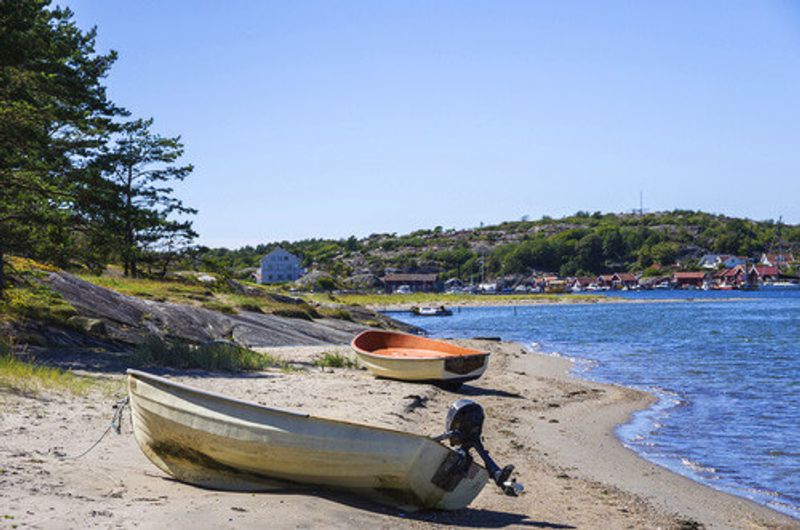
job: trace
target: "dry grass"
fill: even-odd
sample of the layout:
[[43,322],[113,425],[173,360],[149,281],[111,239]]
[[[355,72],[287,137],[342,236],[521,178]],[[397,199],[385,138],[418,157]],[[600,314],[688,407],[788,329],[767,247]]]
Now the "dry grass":
[[347,368],[356,369],[361,366],[357,360],[339,352],[333,351],[329,351],[327,352],[323,352],[316,356],[313,362],[313,366],[336,368]]
[[213,343],[201,345],[196,345],[183,342],[169,342],[156,337],[151,337],[138,347],[133,361],[144,366],[164,366],[183,369],[189,369],[194,368],[208,370],[217,370],[234,372],[239,371],[258,371],[270,368],[278,368],[284,371],[293,371],[291,365],[281,358],[267,354],[263,354],[235,344],[223,343]]
[[527,303],[584,302],[588,302],[607,298],[594,295],[562,294],[510,294],[488,295],[465,294],[428,293],[389,294],[312,294],[304,295],[307,299],[319,302],[328,303],[333,302],[342,304],[381,307],[428,304],[441,305],[473,304],[478,305],[501,305],[511,303]]
[[36,363],[32,360],[24,360],[14,354],[11,345],[4,343],[0,343],[0,390],[4,390],[18,393],[35,395],[45,391],[53,391],[66,392],[78,395],[84,395],[98,383],[94,378],[77,375],[69,371]]

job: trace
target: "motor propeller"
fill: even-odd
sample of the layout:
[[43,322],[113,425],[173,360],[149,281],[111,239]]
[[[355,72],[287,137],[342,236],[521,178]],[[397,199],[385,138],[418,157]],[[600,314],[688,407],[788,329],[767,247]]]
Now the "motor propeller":
[[472,460],[469,451],[474,448],[483,461],[490,475],[496,484],[509,496],[516,496],[523,491],[524,487],[514,479],[510,478],[514,470],[514,465],[507,465],[501,469],[490,456],[483,444],[481,438],[485,414],[481,406],[477,403],[468,399],[460,399],[449,406],[446,421],[446,432],[437,437],[437,441],[448,440],[455,450],[461,454],[468,465]]

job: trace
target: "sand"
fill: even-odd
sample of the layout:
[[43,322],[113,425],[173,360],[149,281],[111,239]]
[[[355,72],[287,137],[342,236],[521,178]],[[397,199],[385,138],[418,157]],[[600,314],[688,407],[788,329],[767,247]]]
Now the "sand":
[[[120,436],[112,432],[85,457],[73,459],[90,446],[107,427],[117,399],[124,395],[122,374],[112,373],[111,390],[78,397],[62,394],[27,396],[0,392],[0,528],[169,527],[216,528],[427,528],[447,525],[475,528],[533,527],[538,528],[760,528],[800,528],[800,522],[743,499],[715,491],[645,461],[620,444],[613,434],[614,426],[627,419],[632,412],[652,403],[652,396],[626,388],[583,381],[569,375],[569,360],[527,352],[516,344],[461,341],[492,352],[486,376],[453,393],[428,385],[377,380],[364,370],[307,368],[300,372],[269,372],[246,376],[214,373],[163,371],[159,373],[188,384],[272,406],[432,435],[441,433],[448,404],[466,396],[481,403],[488,414],[484,442],[500,465],[514,463],[527,492],[517,498],[505,497],[490,483],[468,509],[457,512],[402,512],[347,495],[307,487],[268,493],[234,493],[206,490],[176,482],[154,467],[137,448],[126,412]],[[269,350],[295,361],[308,362],[316,353],[337,349],[349,354],[347,347],[296,347]]]

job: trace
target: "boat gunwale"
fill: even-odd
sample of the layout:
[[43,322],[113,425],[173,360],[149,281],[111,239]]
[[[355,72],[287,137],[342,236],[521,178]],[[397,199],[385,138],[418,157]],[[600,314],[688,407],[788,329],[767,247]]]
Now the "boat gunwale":
[[[351,346],[358,354],[379,359],[423,361],[444,361],[450,358],[488,357],[491,353],[457,345],[452,345],[470,353],[448,354],[444,352],[442,356],[432,357],[414,357],[408,356],[398,357],[394,357],[387,355],[377,354],[366,350],[356,344],[356,341],[363,336],[370,333],[376,333],[402,335],[419,339],[420,338],[436,342],[441,342],[445,344],[450,344],[437,339],[431,339],[407,333],[380,331],[375,330],[365,330],[352,339]],[[419,348],[407,348],[410,349],[421,349]]]

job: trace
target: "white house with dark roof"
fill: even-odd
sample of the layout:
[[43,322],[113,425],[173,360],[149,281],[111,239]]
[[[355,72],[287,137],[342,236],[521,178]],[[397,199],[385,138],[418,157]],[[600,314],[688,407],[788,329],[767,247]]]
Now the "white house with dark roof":
[[259,283],[266,284],[280,283],[294,281],[305,275],[305,270],[301,267],[301,259],[280,247],[278,247],[260,259],[259,274]]

